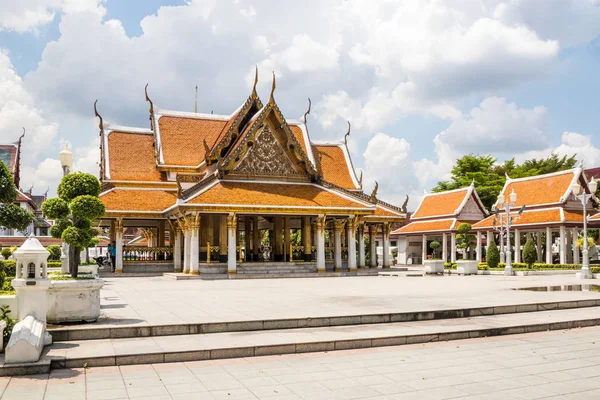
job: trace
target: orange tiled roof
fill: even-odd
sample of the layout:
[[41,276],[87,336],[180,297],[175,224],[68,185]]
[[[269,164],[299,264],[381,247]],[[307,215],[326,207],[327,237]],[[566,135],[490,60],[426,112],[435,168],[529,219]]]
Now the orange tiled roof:
[[230,125],[230,121],[218,119],[202,119],[168,116],[161,116],[158,121],[164,163],[167,165],[190,166],[197,166],[205,160],[206,153],[203,140],[205,139],[209,148],[212,148],[220,134],[225,127]]
[[309,152],[306,146],[306,145],[302,129],[300,126],[296,125],[289,125],[291,131],[302,149],[302,150],[309,158]]
[[315,158],[318,159],[318,154],[322,154],[321,161],[321,169],[323,174],[323,178],[327,181],[342,188],[354,190],[358,189],[355,185],[351,176],[350,166],[347,164],[344,153],[341,147],[337,145],[314,145],[315,153]]
[[574,177],[574,170],[569,170],[558,174],[544,175],[537,177],[509,180],[503,192],[507,199],[513,188],[517,196],[517,201],[515,207],[519,207],[523,205],[531,206],[545,204],[561,203],[561,198],[569,189]]
[[460,206],[469,192],[469,188],[462,189],[446,192],[426,194],[417,210],[415,212],[410,219],[435,217],[447,215],[454,215],[456,211]]
[[363,204],[332,192],[313,184],[283,184],[279,182],[269,183],[262,183],[231,181],[220,181],[201,194],[190,199],[186,204],[199,204],[220,205],[225,203],[231,205],[271,206],[314,207],[355,208],[366,209],[370,208]]
[[396,211],[393,212],[388,209],[381,206],[382,205],[377,205],[375,211],[374,215],[376,216],[389,217],[398,217],[403,215],[403,213]]
[[[392,234],[398,234],[417,233],[421,232],[442,231],[450,231],[453,226],[455,219],[443,219],[445,220],[427,221],[419,221],[411,222],[392,232]],[[457,221],[456,226],[460,225]]]
[[[533,225],[554,224],[562,222],[561,212],[559,208],[551,208],[553,209],[537,210],[525,210],[519,218],[515,221],[513,221],[512,226],[527,225]],[[493,215],[473,225],[473,229],[493,228],[493,223],[494,217]],[[569,213],[569,218],[575,218],[576,212],[565,212],[565,219],[569,222],[566,214]],[[579,214],[579,219],[570,222],[582,222],[581,214]],[[511,213],[512,217],[516,217],[519,213]]]
[[175,204],[177,199],[176,191],[152,190],[143,190],[115,189],[99,196],[104,204],[107,211],[161,211]]
[[156,168],[156,164],[153,135],[147,134],[126,133],[114,131],[108,135],[108,139],[110,178],[112,180],[161,181],[161,174]]

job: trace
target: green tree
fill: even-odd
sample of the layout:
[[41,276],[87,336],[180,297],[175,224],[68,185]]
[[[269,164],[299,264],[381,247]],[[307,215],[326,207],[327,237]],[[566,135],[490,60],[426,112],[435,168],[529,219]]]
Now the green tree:
[[5,260],[7,260],[9,259],[13,252],[11,248],[2,248],[1,252],[0,250],[0,255],[2,255],[3,256]]
[[15,229],[19,231],[26,231],[27,227],[33,222],[34,218],[32,214],[15,203],[18,196],[18,191],[10,172],[3,162],[0,160],[0,229]]
[[[522,254],[523,262],[527,264],[529,269],[530,268],[531,268],[537,259],[537,252],[533,241],[530,237],[526,242],[523,248]],[[519,251],[519,249],[515,249],[515,251]]]
[[492,268],[497,268],[500,260],[500,256],[498,248],[494,241],[491,241],[488,245],[488,247],[486,253],[486,261],[489,267]]
[[439,192],[467,187],[474,181],[479,197],[486,208],[491,209],[505,183],[507,174],[512,178],[518,178],[550,173],[573,168],[576,163],[575,156],[569,157],[565,156],[560,157],[554,153],[547,158],[527,160],[518,166],[513,159],[506,160],[501,164],[497,164],[497,159],[490,155],[481,156],[470,154],[458,159],[451,171],[451,178],[447,181],[440,181],[431,191]]
[[432,258],[439,258],[437,257],[438,253],[438,249],[442,246],[441,245],[438,241],[432,241],[429,245],[430,249],[432,249]]
[[55,223],[50,232],[53,237],[60,238],[69,245],[69,268],[72,277],[77,278],[80,261],[80,254],[82,250],[87,248],[93,243],[93,239],[99,233],[92,226],[93,221],[103,216],[105,209],[103,203],[99,200],[100,184],[97,178],[90,174],[78,172],[69,174],[63,178],[58,188],[58,198],[49,199],[42,204],[42,209],[45,215],[49,218],[55,219]]
[[471,224],[465,223],[461,223],[457,229],[459,233],[456,236],[456,248],[463,249],[465,252],[465,258],[468,259],[469,255],[475,244],[476,237],[472,234],[469,234],[472,228]]
[[61,254],[61,246],[57,245],[51,245],[46,248],[50,253],[49,261],[50,260],[55,261],[60,260]]

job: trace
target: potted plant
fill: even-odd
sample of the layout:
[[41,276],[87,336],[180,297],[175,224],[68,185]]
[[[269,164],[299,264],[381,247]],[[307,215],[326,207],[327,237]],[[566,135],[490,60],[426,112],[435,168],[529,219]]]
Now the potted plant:
[[437,241],[433,241],[429,244],[429,248],[432,249],[432,256],[426,260],[424,262],[425,269],[425,273],[430,274],[439,274],[439,273],[443,274],[444,270],[444,261],[439,256],[439,249],[441,248],[441,244]]
[[471,260],[468,258],[475,243],[475,236],[470,233],[472,227],[471,224],[466,223],[462,223],[457,227],[458,233],[456,239],[457,243],[456,247],[464,250],[464,259],[457,261],[457,273],[465,275],[477,274],[478,270],[478,262],[475,260]]

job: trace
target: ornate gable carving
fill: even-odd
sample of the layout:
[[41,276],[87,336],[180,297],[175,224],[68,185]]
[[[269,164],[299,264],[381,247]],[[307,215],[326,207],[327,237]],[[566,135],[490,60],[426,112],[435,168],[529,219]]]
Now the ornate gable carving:
[[269,127],[264,125],[255,140],[243,159],[233,170],[237,172],[255,174],[297,174],[292,163],[274,136]]
[[474,220],[481,219],[485,216],[478,205],[477,205],[473,194],[468,200],[459,216],[459,220],[461,218],[465,220]]

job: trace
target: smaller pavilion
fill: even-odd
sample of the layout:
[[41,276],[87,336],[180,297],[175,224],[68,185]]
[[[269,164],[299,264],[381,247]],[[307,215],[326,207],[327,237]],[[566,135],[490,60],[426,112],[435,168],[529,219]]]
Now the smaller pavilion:
[[[505,185],[501,192],[507,199],[513,191],[517,194],[517,199],[513,207],[516,212],[510,214],[513,220],[510,232],[514,241],[514,262],[519,263],[522,259],[521,254],[522,246],[529,237],[533,239],[537,249],[537,261],[552,264],[557,261],[561,264],[580,264],[580,250],[575,244],[583,227],[583,207],[580,201],[572,194],[572,185],[577,182],[589,194],[588,180],[580,167],[572,169],[549,174],[515,179],[507,178]],[[473,230],[480,234],[486,232],[489,239],[499,226],[494,214],[472,226]],[[595,213],[599,203],[597,197],[593,196],[586,206],[588,218]],[[553,245],[558,248],[558,260],[554,259]],[[504,207],[496,202],[495,206],[503,213]],[[500,249],[502,254],[505,240],[501,240]],[[594,219],[588,219],[591,223],[589,227],[593,227],[595,223]],[[521,210],[524,205],[525,209]]]
[[[392,232],[390,236],[398,241],[398,264],[406,264],[410,258],[413,264],[421,264],[431,252],[429,248],[429,243],[436,240],[442,244],[442,259],[446,262],[455,262],[457,254],[456,249],[456,237],[458,226],[462,223],[468,223],[472,224],[486,217],[488,212],[480,200],[473,183],[469,187],[443,192],[426,194],[417,208],[410,218],[410,223]],[[481,236],[478,234],[478,248],[481,248]],[[477,259],[481,260],[481,255],[478,251]],[[448,238],[450,242],[450,250],[448,253]]]

